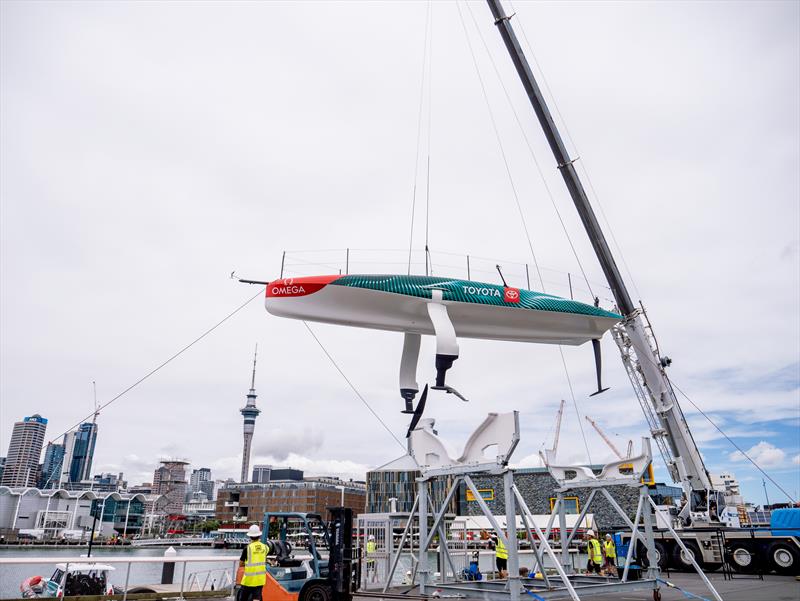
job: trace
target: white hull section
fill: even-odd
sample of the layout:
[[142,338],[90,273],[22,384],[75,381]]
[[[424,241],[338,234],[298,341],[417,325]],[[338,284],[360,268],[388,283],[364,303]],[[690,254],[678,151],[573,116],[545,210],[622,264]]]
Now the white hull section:
[[[318,291],[305,296],[283,297],[267,297],[265,304],[267,311],[275,316],[355,327],[430,335],[436,335],[427,306],[433,300],[394,293],[335,285],[328,285]],[[447,313],[458,337],[481,339],[571,345],[579,345],[593,339],[598,339],[619,320],[611,318],[560,312],[504,307],[454,301],[436,301],[447,307]]]

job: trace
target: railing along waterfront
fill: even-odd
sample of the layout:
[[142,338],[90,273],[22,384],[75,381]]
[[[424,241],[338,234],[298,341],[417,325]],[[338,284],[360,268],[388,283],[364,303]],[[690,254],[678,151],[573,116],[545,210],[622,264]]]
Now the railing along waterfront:
[[[168,564],[183,564],[180,587],[177,591],[172,591],[171,597],[178,593],[178,598],[183,599],[187,583],[187,563],[221,563],[230,562],[231,566],[229,583],[230,589],[229,599],[233,599],[233,590],[240,557],[239,555],[222,556],[217,555],[189,556],[163,555],[161,556],[150,556],[130,557],[126,558],[101,556],[89,557],[60,557],[46,556],[24,557],[0,557],[0,566],[6,565],[37,564],[65,564],[65,573],[69,570],[70,564],[126,564],[125,583],[121,597],[122,601],[127,601],[130,582],[131,564],[153,563]],[[188,582],[192,589],[198,584],[199,580],[196,576]],[[198,574],[214,573],[217,570],[209,570]],[[154,587],[164,586],[157,583],[153,583]],[[149,585],[135,585],[140,588]],[[208,590],[199,592],[212,592]]]

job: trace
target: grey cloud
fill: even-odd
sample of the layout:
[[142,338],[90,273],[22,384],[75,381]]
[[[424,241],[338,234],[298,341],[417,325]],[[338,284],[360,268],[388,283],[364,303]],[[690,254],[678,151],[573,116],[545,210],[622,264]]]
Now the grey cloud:
[[290,454],[294,453],[300,455],[312,455],[322,447],[324,439],[323,433],[319,430],[295,426],[292,419],[286,419],[287,427],[278,429],[271,429],[265,432],[259,432],[257,441],[253,446],[254,455],[272,457],[280,461],[287,459]]

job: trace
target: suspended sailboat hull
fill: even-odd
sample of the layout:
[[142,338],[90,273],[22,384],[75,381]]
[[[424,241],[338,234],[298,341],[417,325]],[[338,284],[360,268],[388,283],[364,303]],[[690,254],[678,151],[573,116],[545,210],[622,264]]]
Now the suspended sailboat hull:
[[337,275],[281,279],[267,285],[266,309],[273,315],[317,322],[426,335],[436,335],[428,304],[444,305],[457,337],[495,340],[572,345],[578,345],[600,337],[622,317],[593,306],[537,292],[471,281],[425,276],[375,275]]

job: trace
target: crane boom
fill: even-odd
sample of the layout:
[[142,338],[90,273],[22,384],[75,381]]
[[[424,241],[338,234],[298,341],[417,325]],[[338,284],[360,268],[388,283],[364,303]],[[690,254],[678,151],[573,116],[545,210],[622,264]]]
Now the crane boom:
[[690,431],[675,393],[664,370],[669,362],[661,357],[641,309],[634,304],[621,275],[574,165],[575,159],[571,159],[510,22],[499,0],[487,0],[499,31],[555,158],[557,166],[564,180],[624,320],[612,330],[621,353],[622,359],[649,424],[652,435],[658,444],[672,479],[681,484],[688,498],[699,496],[698,501],[707,499],[712,488],[711,481],[697,446]]
[[597,423],[589,417],[585,415],[585,419],[588,421],[603,440],[620,460],[626,459],[623,456],[613,443],[601,429]]

